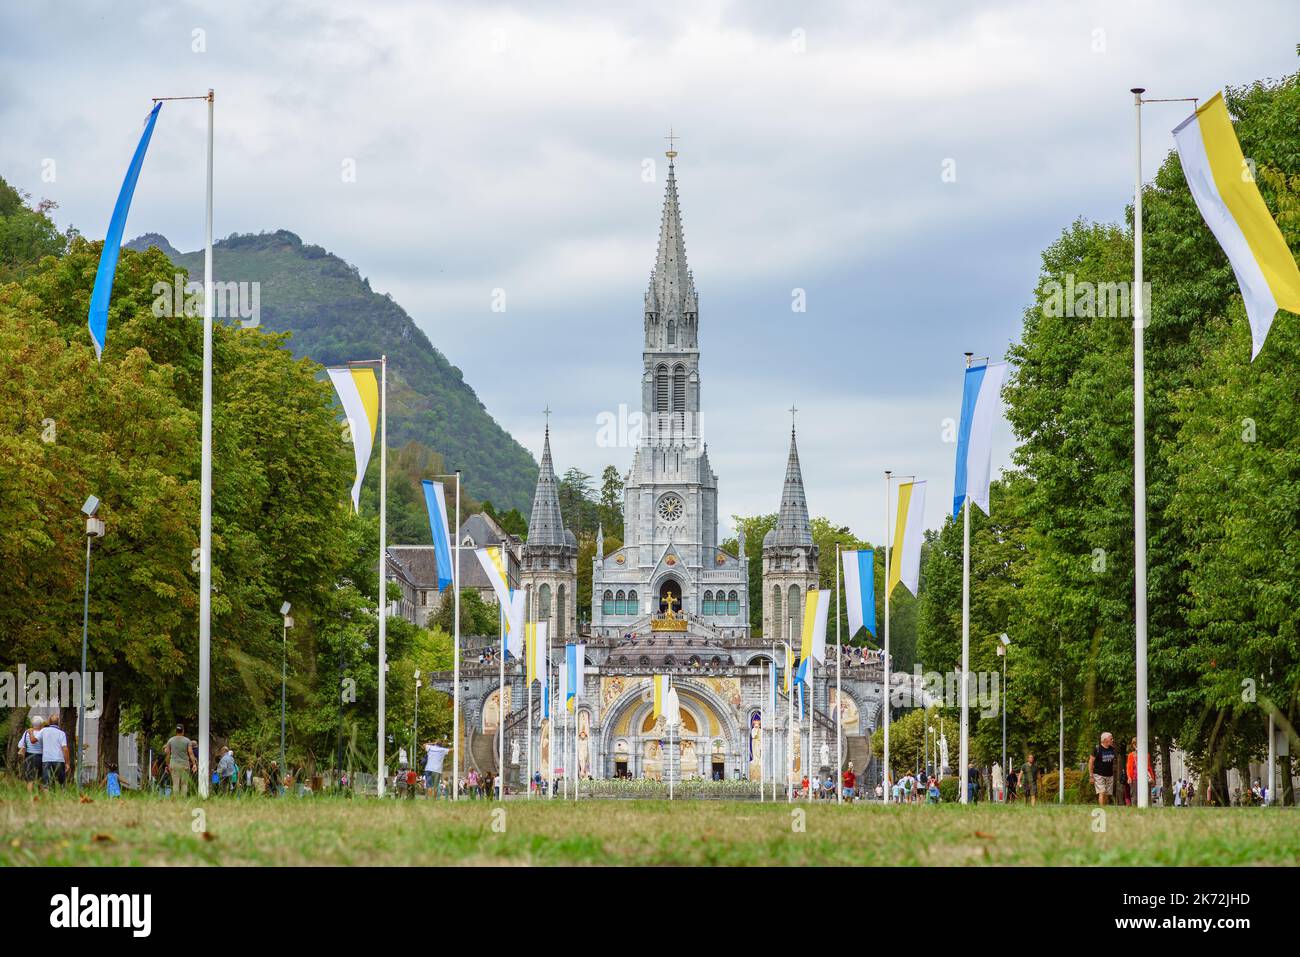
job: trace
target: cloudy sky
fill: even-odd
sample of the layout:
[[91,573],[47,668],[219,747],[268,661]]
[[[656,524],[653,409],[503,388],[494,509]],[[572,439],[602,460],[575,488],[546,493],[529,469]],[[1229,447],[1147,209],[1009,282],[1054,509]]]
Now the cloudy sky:
[[[709,2],[501,4],[420,0],[141,3],[135,0],[63,0],[0,7],[0,176],[59,205],[58,222],[101,237],[150,97],[216,91],[216,234],[287,228],[353,262],[379,292],[390,292],[466,376],[495,417],[537,455],[548,403],[558,468],[628,467],[631,451],[598,443],[598,416],[639,405],[642,297],[654,255],[669,126],[680,135],[677,166],[688,254],[700,295],[704,423],[724,515],[776,510],[795,403],[809,506],[874,540],[883,534],[883,469],[930,478],[929,523],[937,526],[951,497],[953,446],[942,441],[943,419],[959,414],[962,351],[1000,355],[1014,338],[1037,278],[1039,251],[1075,218],[1118,219],[1132,194],[1134,85],[1154,97],[1207,96],[1221,87],[1295,72],[1300,7],[1294,2],[1135,2],[839,3]],[[202,106],[171,103],[156,132],[126,232],[159,231],[186,251],[203,242]],[[1144,174],[1150,176],[1169,148],[1182,104],[1147,106]],[[995,459],[1007,463],[1013,439],[1004,426]],[[505,311],[492,311],[495,290],[504,290]],[[807,311],[791,309],[802,289]]]

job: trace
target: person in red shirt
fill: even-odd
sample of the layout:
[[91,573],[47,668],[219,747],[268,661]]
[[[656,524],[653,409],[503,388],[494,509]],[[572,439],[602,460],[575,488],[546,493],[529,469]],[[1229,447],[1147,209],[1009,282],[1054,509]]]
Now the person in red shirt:
[[[1130,748],[1127,758],[1126,776],[1128,784],[1126,791],[1126,803],[1131,805],[1135,801],[1136,788],[1133,786],[1137,777],[1137,740],[1135,736],[1130,743]],[[1150,756],[1148,753],[1148,766],[1147,771],[1149,784],[1153,784],[1155,780],[1150,760]]]
[[844,797],[851,802],[854,800],[856,793],[856,777],[853,763],[849,762],[847,768],[843,774],[843,789]]

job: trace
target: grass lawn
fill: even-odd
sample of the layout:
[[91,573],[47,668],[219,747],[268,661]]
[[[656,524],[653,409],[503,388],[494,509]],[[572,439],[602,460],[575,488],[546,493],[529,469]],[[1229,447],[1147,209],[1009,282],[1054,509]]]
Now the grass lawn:
[[1102,830],[1088,807],[956,806],[795,805],[806,813],[800,832],[790,805],[708,801],[585,801],[581,803],[511,800],[504,807],[483,801],[443,802],[327,798],[175,800],[130,796],[112,802],[98,793],[90,804],[63,794],[33,802],[24,791],[0,791],[0,865],[611,865],[1212,865],[1300,865],[1300,817],[1294,809],[1108,809]]

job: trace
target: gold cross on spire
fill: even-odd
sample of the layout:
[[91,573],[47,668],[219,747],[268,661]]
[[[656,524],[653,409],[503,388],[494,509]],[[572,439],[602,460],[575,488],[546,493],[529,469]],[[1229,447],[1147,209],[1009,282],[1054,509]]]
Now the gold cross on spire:
[[788,411],[789,411],[792,417],[792,433],[795,428],[795,417],[798,410],[793,402],[792,405]]
[[679,138],[674,134],[671,125],[670,127],[670,133],[664,138],[668,141],[669,147],[665,154],[670,160],[677,156],[677,152],[675,149],[675,139]]

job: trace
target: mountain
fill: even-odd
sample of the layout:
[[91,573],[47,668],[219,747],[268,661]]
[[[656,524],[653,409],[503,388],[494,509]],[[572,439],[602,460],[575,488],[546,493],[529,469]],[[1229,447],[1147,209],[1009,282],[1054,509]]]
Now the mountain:
[[[466,494],[528,513],[539,468],[528,452],[492,418],[458,368],[450,363],[391,296],[376,294],[354,266],[319,246],[305,244],[292,231],[280,230],[272,233],[234,234],[214,244],[214,281],[259,282],[261,328],[292,333],[289,345],[296,354],[329,365],[388,355],[389,449],[395,449],[414,439],[441,454],[449,471],[463,469]],[[189,272],[191,280],[202,279],[203,251],[180,253],[162,236],[151,232],[125,244],[139,251],[155,246]]]

